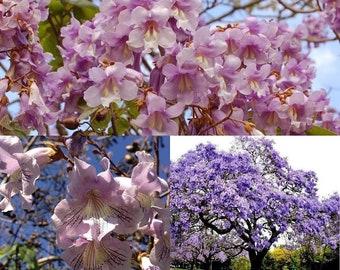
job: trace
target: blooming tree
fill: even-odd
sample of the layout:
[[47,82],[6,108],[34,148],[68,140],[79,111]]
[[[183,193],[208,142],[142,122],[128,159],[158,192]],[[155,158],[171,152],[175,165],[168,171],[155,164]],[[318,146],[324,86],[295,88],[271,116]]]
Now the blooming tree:
[[[338,1],[333,0],[303,1],[293,4],[286,0],[274,1],[234,1],[224,5],[223,1],[177,0],[151,0],[145,1],[107,0],[99,1],[99,7],[89,1],[25,0],[5,0],[0,2],[0,52],[1,66],[4,74],[0,80],[0,133],[15,134],[28,133],[33,130],[41,134],[64,134],[67,129],[81,129],[89,133],[119,135],[123,134],[164,135],[191,134],[195,135],[214,134],[326,134],[339,133],[339,116],[329,105],[329,100],[325,89],[313,89],[312,80],[316,76],[312,61],[304,48],[307,41],[311,48],[324,42],[339,39]],[[283,20],[298,14],[308,14],[297,28],[291,29]],[[250,17],[256,10],[267,11],[269,6],[275,18],[268,21]],[[241,11],[247,12],[248,18],[240,17],[241,22],[235,22],[234,15]]]
[[[216,233],[222,235],[234,235],[234,246],[247,252],[251,263],[251,270],[260,269],[263,259],[273,244],[277,242],[278,238],[285,233],[293,232],[297,235],[315,235],[324,243],[335,249],[339,242],[339,232],[333,232],[330,225],[334,220],[339,221],[339,195],[337,194],[322,202],[318,199],[316,186],[317,180],[316,174],[311,171],[293,170],[288,163],[273,147],[273,142],[264,138],[237,137],[234,147],[230,152],[218,151],[213,144],[198,145],[195,150],[189,151],[171,165],[171,180],[170,184],[171,196],[170,206],[172,213],[171,231],[174,243],[173,248],[176,253],[178,244],[180,250],[183,237],[199,222]],[[197,240],[191,239],[193,245],[197,245]]]
[[[0,169],[2,180],[0,187],[0,209],[5,213],[7,218],[15,218],[21,225],[16,228],[15,238],[21,248],[27,244],[23,241],[31,234],[32,227],[23,231],[19,227],[25,227],[23,221],[25,215],[21,216],[22,209],[32,214],[32,220],[37,220],[33,213],[37,216],[51,216],[51,225],[47,219],[37,225],[33,228],[49,226],[54,231],[49,242],[34,246],[39,240],[37,233],[29,246],[46,249],[54,239],[58,246],[53,253],[48,256],[35,260],[36,267],[63,259],[73,269],[95,270],[104,269],[169,269],[169,223],[170,219],[166,201],[168,190],[168,183],[158,176],[160,165],[159,161],[160,151],[155,151],[155,161],[149,152],[154,144],[155,149],[161,148],[158,138],[136,138],[132,144],[127,146],[127,155],[123,164],[113,162],[110,144],[113,143],[114,138],[103,139],[83,136],[80,132],[61,139],[56,138],[48,141],[42,138],[33,138],[31,146],[40,141],[47,145],[43,147],[34,147],[29,150],[23,148],[22,141],[16,136],[0,136],[1,164]],[[38,185],[39,181],[50,174],[56,176],[51,179],[60,189],[47,189],[44,194],[40,191],[46,188],[47,183]],[[61,172],[64,176],[58,175],[56,169],[43,174],[43,169],[47,169],[55,163],[59,163],[59,168],[63,168]],[[3,267],[11,267],[11,259],[1,262]],[[9,252],[1,242],[0,253]],[[39,200],[46,201],[44,205],[48,209],[41,207]],[[96,159],[100,166],[92,164]],[[60,248],[63,253],[60,257]],[[24,248],[20,253],[25,253]],[[4,219],[4,223],[10,220]]]
[[197,265],[204,269],[211,269],[211,266],[216,262],[223,263],[238,255],[243,251],[243,247],[237,246],[244,244],[241,242],[237,243],[237,236],[232,234],[227,234],[221,235],[206,226],[198,219],[192,222],[192,226],[187,230],[181,230],[176,236],[171,238],[171,245],[172,249],[171,258],[173,258],[173,264]]

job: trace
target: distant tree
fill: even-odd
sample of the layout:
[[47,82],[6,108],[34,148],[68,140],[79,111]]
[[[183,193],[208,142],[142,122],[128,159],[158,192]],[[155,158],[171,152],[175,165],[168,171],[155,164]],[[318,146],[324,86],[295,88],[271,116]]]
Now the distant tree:
[[179,228],[177,232],[180,237],[171,237],[171,245],[173,248],[171,257],[176,258],[177,261],[188,262],[192,265],[199,264],[204,269],[212,269],[213,264],[224,263],[229,259],[238,255],[242,250],[242,248],[236,248],[237,244],[236,243],[235,238],[232,234],[228,235],[222,235],[218,234],[213,230],[204,226],[200,220],[197,220],[189,230]]
[[242,245],[237,244],[237,248],[242,247],[248,254],[252,270],[261,270],[263,260],[272,245],[278,240],[279,236],[289,230],[310,235],[316,235],[325,243],[331,244],[332,240],[328,239],[328,234],[323,225],[333,218],[339,219],[338,207],[323,207],[317,196],[317,178],[315,173],[311,171],[294,170],[282,156],[274,149],[273,142],[265,138],[238,137],[230,152],[218,151],[213,144],[198,145],[195,150],[189,151],[171,165],[171,209],[173,214],[172,223],[172,238],[180,237],[179,230],[190,231],[191,227],[200,222],[220,235],[226,235],[235,234],[236,238]]
[[245,256],[241,255],[236,258],[232,260],[232,269],[235,270],[249,270],[250,266],[250,262]]

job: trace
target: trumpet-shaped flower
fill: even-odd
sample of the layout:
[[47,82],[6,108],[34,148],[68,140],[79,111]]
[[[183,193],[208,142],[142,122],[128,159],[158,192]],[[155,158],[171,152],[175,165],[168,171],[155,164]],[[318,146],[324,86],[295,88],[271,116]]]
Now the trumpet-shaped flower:
[[175,121],[170,119],[179,116],[183,112],[184,106],[180,103],[177,104],[170,107],[166,108],[166,104],[165,99],[152,93],[148,93],[146,98],[147,112],[141,114],[136,118],[130,122],[134,124],[143,129],[143,133],[146,135],[152,135],[150,134],[159,135],[163,135],[170,134],[174,135],[178,134],[178,127]]
[[108,107],[111,102],[115,101],[119,101],[122,99],[126,100],[130,100],[134,99],[137,95],[138,90],[137,86],[133,81],[127,80],[126,76],[129,76],[129,72],[123,64],[118,62],[113,65],[109,66],[104,70],[100,68],[96,67],[90,69],[89,74],[90,78],[95,84],[89,87],[84,93],[84,98],[89,106],[94,107],[101,105]]
[[170,17],[170,9],[161,5],[155,5],[151,10],[147,10],[146,8],[139,6],[133,9],[131,13],[131,23],[135,25],[134,29],[130,32],[129,37],[127,44],[138,51],[144,50],[158,50],[158,46],[165,48],[169,48],[173,46],[176,40],[176,36],[172,29],[166,25],[167,22]]
[[131,254],[131,250],[128,242],[118,240],[117,238],[112,237],[108,231],[101,232],[97,223],[93,222],[93,220],[88,221],[89,231],[79,237],[72,246],[63,253],[62,258],[71,266],[76,270],[108,270],[113,269],[122,270],[126,270],[130,269]]
[[164,192],[168,189],[168,185],[166,181],[158,177],[154,169],[154,163],[153,159],[151,155],[145,152],[137,152],[136,155],[138,158],[139,162],[133,170],[131,177],[133,184],[138,186],[138,191],[148,195],[152,195],[154,191],[155,192]]
[[63,200],[56,206],[54,214],[52,217],[54,224],[58,230],[59,234],[66,234],[67,237],[71,238],[75,236],[83,226],[83,221],[91,219],[96,220],[99,224],[101,219],[112,225],[112,229],[117,233],[124,234],[134,232],[142,216],[142,209],[137,199],[137,191],[135,186],[127,185],[124,189],[120,189],[120,184],[112,176],[110,172],[110,164],[107,158],[102,159],[101,164],[105,170],[97,175],[94,167],[79,159],[75,158],[75,165],[72,171],[68,174],[71,181],[68,187],[68,191],[72,198]]
[[0,184],[0,194],[4,197],[0,202],[0,208],[4,211],[9,211],[14,209],[11,200],[14,195],[19,194],[24,209],[29,209],[32,202],[32,193],[36,190],[35,182],[40,175],[40,167],[51,161],[51,157],[56,153],[55,150],[49,147],[41,147],[32,149],[24,153],[22,145],[18,137],[12,136],[0,136],[0,173],[5,173],[9,175],[9,181],[5,181]]

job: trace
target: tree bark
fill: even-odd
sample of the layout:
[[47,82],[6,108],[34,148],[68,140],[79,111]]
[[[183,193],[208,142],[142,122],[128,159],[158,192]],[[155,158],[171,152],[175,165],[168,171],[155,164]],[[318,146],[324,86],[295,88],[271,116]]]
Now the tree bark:
[[251,264],[251,270],[262,270],[262,263],[264,258],[268,251],[269,250],[265,249],[260,252],[256,252],[255,250],[248,250],[250,262]]

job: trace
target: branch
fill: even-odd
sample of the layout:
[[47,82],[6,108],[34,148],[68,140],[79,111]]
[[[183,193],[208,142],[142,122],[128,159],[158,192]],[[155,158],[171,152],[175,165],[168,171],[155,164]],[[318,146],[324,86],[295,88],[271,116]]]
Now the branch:
[[226,234],[232,231],[233,227],[231,226],[230,228],[226,229],[221,229],[216,226],[208,221],[208,220],[204,218],[203,213],[199,213],[199,217],[201,221],[202,221],[205,226],[211,229],[217,233],[221,235]]
[[49,256],[42,258],[38,259],[38,266],[41,267],[46,264],[56,261],[62,261],[62,259],[60,257],[56,256]]
[[159,163],[160,165],[159,158],[159,138],[158,136],[154,136],[153,138],[154,152],[154,168],[156,172],[157,175],[159,175]]
[[248,4],[240,5],[235,5],[232,9],[225,13],[207,22],[207,24],[209,24],[220,21],[224,18],[230,15],[236,11],[236,10],[240,10],[248,8],[254,5],[258,4],[263,0],[254,0],[247,3]]
[[286,3],[282,0],[278,0],[279,3],[286,9],[287,9],[296,14],[298,13],[305,14],[313,13],[320,10],[318,9],[320,8],[316,8],[318,7],[309,10],[299,9],[296,8],[291,5],[290,5]]
[[8,71],[4,64],[0,61],[0,68],[3,69],[4,73],[8,73],[6,72]]

